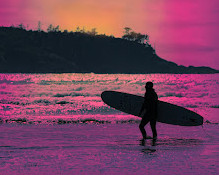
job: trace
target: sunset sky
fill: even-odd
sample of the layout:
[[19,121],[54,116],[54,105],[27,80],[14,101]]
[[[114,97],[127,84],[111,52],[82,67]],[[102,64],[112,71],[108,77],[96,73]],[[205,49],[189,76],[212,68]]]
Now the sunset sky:
[[180,65],[209,66],[213,68],[219,69],[219,19],[219,0],[112,0],[108,1],[104,0],[0,0],[0,25],[5,26],[16,25],[20,23],[27,25],[32,29],[36,29],[38,21],[41,21],[43,29],[46,29],[49,24],[60,25],[61,29],[75,30],[77,26],[89,30],[92,28],[97,28],[98,33],[104,33],[108,35],[113,35],[117,37],[121,37],[123,33],[123,28],[127,26],[137,32],[146,33],[150,36],[150,42],[155,48],[158,55],[167,60],[175,62]]

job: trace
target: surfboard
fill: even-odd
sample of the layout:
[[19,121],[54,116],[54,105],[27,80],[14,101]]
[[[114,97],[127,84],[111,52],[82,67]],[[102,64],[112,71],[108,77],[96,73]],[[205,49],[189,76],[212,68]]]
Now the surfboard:
[[[158,100],[158,117],[157,121],[163,123],[175,125],[186,126],[198,126],[203,124],[203,117],[200,115],[192,111],[182,107],[169,103],[162,101]],[[120,111],[140,117],[139,114],[141,108],[144,101],[144,97],[136,95],[121,92],[113,91],[103,91],[101,95],[102,101],[111,107],[112,107]]]

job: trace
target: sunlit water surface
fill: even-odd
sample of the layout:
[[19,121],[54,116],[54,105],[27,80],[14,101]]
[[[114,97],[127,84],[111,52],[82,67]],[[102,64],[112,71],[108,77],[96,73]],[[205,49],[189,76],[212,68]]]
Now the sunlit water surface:
[[[0,140],[0,172],[7,174],[55,174],[141,174],[149,173],[156,174],[218,174],[219,139],[218,135],[219,111],[219,78],[219,74],[201,75],[177,75],[163,74],[129,75],[117,74],[113,75],[87,74],[0,74],[0,128],[1,133]],[[102,102],[100,95],[104,90],[113,90],[140,95],[144,94],[144,86],[147,81],[153,81],[155,89],[159,96],[159,100],[169,102],[197,112],[204,117],[204,125],[196,127],[183,127],[157,123],[158,139],[155,143],[149,140],[143,145],[138,141],[141,137],[138,128],[140,118],[122,113],[109,107]],[[150,128],[146,126],[147,132],[151,134]]]

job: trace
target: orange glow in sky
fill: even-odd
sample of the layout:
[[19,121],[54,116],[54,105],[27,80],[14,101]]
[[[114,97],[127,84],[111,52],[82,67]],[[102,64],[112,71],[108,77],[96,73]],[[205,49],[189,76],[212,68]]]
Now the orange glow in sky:
[[25,0],[0,0],[0,25],[7,26],[21,24],[19,23],[28,24],[30,29],[36,29],[38,21],[41,21],[43,29],[47,28],[49,24],[58,25],[63,30],[75,31],[78,26],[82,29],[89,30],[96,28],[99,34],[113,35],[117,37],[123,36],[123,27],[129,27],[138,32],[148,34],[150,38],[150,42],[155,49],[157,54],[164,59],[175,62],[180,65],[208,66],[219,69],[219,63],[218,59],[219,51],[219,20],[218,22],[219,13],[218,9],[219,5],[219,0],[213,0],[210,1],[206,0],[157,0],[112,0],[108,1],[102,0],[33,0],[29,1]]

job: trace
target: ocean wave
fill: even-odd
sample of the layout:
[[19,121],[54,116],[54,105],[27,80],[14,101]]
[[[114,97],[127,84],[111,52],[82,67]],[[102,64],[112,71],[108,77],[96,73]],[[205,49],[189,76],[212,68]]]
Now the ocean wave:
[[187,105],[184,107],[189,108],[198,108],[198,106],[196,105]]
[[165,95],[159,95],[159,97],[185,97],[180,93],[173,93],[168,92],[168,93],[163,94]]
[[74,91],[81,91],[85,88],[83,87],[79,87],[73,90]]
[[68,93],[62,94],[58,94],[60,93],[53,95],[53,97],[62,97],[71,96],[71,93],[67,94]]
[[39,82],[36,84],[41,85],[52,85],[50,84],[57,85],[63,85],[72,84],[72,81],[51,81],[43,80]]
[[209,95],[208,93],[202,93],[203,94],[199,94],[197,97],[197,98],[201,98]]
[[117,115],[118,114],[124,114],[122,112],[110,107],[102,105],[101,101],[97,102],[96,106],[90,106],[88,102],[84,104],[80,103],[81,102],[73,101],[59,100],[51,101],[44,99],[40,99],[38,100],[34,100],[34,101],[30,103],[26,102],[8,102],[2,103],[0,107],[0,111],[4,112],[5,111],[9,111],[11,112],[7,114],[11,116],[16,115],[30,115],[28,116],[43,115],[49,116],[56,115],[87,115],[87,114],[91,115],[102,114],[106,115],[113,114]]
[[10,92],[0,91],[0,95],[13,94]]
[[0,84],[5,84],[3,83],[7,84],[11,84],[12,81],[4,79],[2,80],[0,80]]
[[39,99],[41,100],[36,100],[32,102],[34,103],[38,103],[51,104],[51,102],[47,100],[43,99]]
[[27,103],[23,103],[18,101],[11,101],[1,100],[0,103],[3,104],[7,104],[20,105],[25,105]]
[[49,101],[44,99],[38,99],[40,100],[35,100],[31,102],[28,102],[24,103],[26,102],[12,101],[8,101],[4,100],[0,101],[1,104],[8,104],[17,105],[24,106],[34,104],[40,104],[41,103],[46,105],[51,104],[53,103]]
[[[0,124],[8,123],[27,124],[138,124],[140,123],[140,119],[134,119],[126,118],[128,119],[123,118],[121,119],[117,118],[113,118],[109,119],[110,118],[96,119],[91,117],[83,118],[67,118],[69,119],[62,118],[60,116],[56,118],[41,118],[41,120],[37,120],[25,118],[16,118],[6,119],[0,118]],[[204,124],[217,125],[219,124],[218,122],[212,122],[208,120],[204,121]]]
[[64,97],[68,96],[75,97],[81,96],[86,97],[95,97],[100,96],[100,94],[96,94],[84,93],[76,93],[72,92],[74,93],[67,93],[61,94],[59,93],[52,96],[55,97]]
[[39,93],[32,94],[28,93],[30,94],[23,94],[19,96],[21,97],[32,97],[30,98],[35,97],[43,97],[43,96],[47,97],[52,96],[52,93],[46,93],[42,92],[44,93],[41,93],[37,94]]
[[9,106],[1,106],[4,108],[1,110],[5,111],[9,111],[14,109]]
[[62,124],[135,124],[135,123],[139,124],[140,122],[140,120],[128,119],[127,120],[121,119],[123,120],[115,119],[111,120],[103,119],[104,120],[91,118],[79,119],[64,119],[60,118],[56,119],[52,119],[36,120],[29,120],[26,118],[22,118],[4,119],[0,118],[0,124],[8,123],[26,124]]
[[214,106],[209,106],[212,108],[219,108],[219,105],[212,105]]
[[61,104],[62,105],[70,103],[66,101],[59,101],[55,103],[57,104]]
[[90,107],[90,109],[83,107],[85,108],[77,109],[67,110],[67,113],[70,114],[118,114],[123,113],[119,111],[112,108],[107,107],[103,106],[99,107]]
[[[54,105],[58,104],[56,105],[63,104],[61,105],[68,104],[73,104],[75,105],[71,106],[71,108],[75,108],[79,105],[80,107],[81,102],[76,100],[74,101],[58,100],[48,101],[50,100],[44,99],[37,99],[39,100],[35,100],[31,102],[26,102],[14,101],[0,100],[0,104],[4,104],[3,105],[7,104],[12,105],[16,105],[23,106],[30,105],[35,104],[33,105],[40,104],[44,104],[46,106],[50,105]],[[96,100],[92,99],[93,102],[101,102],[101,100],[97,99]],[[83,105],[84,107],[87,105]]]
[[17,85],[21,85],[32,84],[35,83],[29,80],[31,79],[27,79],[18,81],[12,81],[4,79],[2,80],[0,80],[0,84],[6,84]]
[[42,80],[42,81],[37,84],[42,85],[49,85],[53,83],[54,83],[54,82]]
[[121,87],[114,87],[113,90],[117,90],[121,89]]
[[93,80],[92,80],[73,80],[72,79],[71,84],[92,84],[97,82]]
[[178,83],[167,83],[166,85],[174,86],[178,85]]

